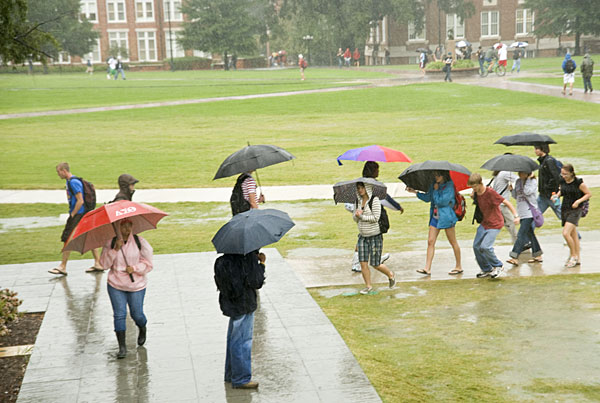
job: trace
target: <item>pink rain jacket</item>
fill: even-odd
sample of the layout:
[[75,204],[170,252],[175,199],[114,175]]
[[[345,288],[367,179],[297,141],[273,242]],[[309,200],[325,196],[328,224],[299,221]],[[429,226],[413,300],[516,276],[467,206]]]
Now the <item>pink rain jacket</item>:
[[[141,251],[138,247],[134,239],[132,233],[119,252],[111,248],[111,241],[107,242],[103,249],[100,260],[103,267],[109,270],[107,281],[112,287],[122,291],[126,291],[133,292],[143,290],[147,285],[147,279],[146,274],[153,269],[153,250],[149,243],[142,237],[138,237],[141,244]],[[132,282],[129,275],[126,271],[127,263],[134,268],[133,276],[134,282]]]

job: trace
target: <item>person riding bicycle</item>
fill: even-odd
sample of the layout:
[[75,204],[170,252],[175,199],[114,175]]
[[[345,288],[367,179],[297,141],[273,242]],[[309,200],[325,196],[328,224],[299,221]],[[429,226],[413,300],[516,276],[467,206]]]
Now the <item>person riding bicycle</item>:
[[493,60],[498,55],[494,51],[493,47],[488,48],[485,53],[484,59],[488,64],[488,69],[487,67],[488,72],[491,72],[494,65]]

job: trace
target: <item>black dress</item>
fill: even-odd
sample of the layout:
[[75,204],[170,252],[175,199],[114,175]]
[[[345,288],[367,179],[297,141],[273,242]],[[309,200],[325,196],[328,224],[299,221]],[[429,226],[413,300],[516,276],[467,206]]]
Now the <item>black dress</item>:
[[563,178],[560,183],[560,192],[563,197],[561,209],[562,225],[564,226],[566,221],[578,226],[579,219],[581,216],[581,203],[577,209],[572,209],[572,204],[583,196],[583,192],[579,188],[583,181],[582,179],[575,177],[571,183],[567,183]]

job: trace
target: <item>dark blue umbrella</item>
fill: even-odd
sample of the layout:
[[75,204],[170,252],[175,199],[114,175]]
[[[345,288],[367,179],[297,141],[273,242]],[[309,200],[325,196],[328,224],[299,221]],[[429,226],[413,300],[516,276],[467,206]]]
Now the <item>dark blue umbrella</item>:
[[539,164],[531,158],[521,155],[504,154],[495,157],[489,160],[480,167],[492,171],[501,171],[524,172],[532,172],[540,168]]
[[244,255],[265,246],[276,242],[295,225],[287,213],[274,209],[251,209],[251,210],[235,215],[230,221],[220,228],[211,241],[219,253],[236,254],[240,254]]

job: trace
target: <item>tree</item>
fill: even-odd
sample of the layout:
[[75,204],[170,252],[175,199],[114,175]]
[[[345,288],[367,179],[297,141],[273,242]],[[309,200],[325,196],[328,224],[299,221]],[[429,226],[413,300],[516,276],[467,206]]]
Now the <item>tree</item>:
[[[441,28],[442,24],[441,17],[443,11],[446,14],[456,14],[462,22],[467,18],[471,17],[475,11],[475,7],[471,0],[428,0],[430,4],[434,2],[438,10],[438,45],[441,46],[442,36]],[[452,32],[452,36],[454,36],[454,32]]]
[[268,0],[189,0],[183,3],[182,12],[188,16],[188,21],[184,22],[184,27],[181,37],[181,44],[188,49],[196,49],[213,53],[223,53],[225,63],[229,54],[251,54],[257,51],[259,40],[266,40],[268,23],[273,20],[275,9],[274,5]]
[[535,21],[534,32],[538,37],[551,36],[559,36],[567,34],[571,34],[575,36],[575,55],[580,54],[580,40],[582,35],[587,34],[600,34],[600,8],[597,0],[526,0],[525,7],[535,12]]

